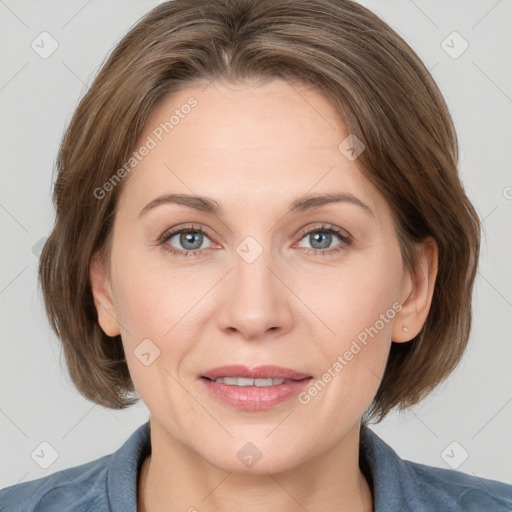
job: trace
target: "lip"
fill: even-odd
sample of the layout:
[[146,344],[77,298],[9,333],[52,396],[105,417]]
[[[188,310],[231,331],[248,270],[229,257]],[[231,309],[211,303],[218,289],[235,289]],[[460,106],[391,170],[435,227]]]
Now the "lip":
[[[206,388],[216,399],[225,404],[244,411],[259,411],[269,409],[291,399],[301,392],[313,380],[312,376],[290,369],[269,365],[254,367],[249,367],[242,365],[229,365],[211,369],[204,373],[200,379]],[[263,387],[247,386],[241,387],[217,382],[213,380],[220,377],[270,378],[289,380],[283,384]]]
[[206,377],[212,380],[222,377],[241,377],[257,379],[258,378],[262,379],[266,378],[279,379],[286,379],[299,381],[312,376],[291,369],[272,365],[265,365],[254,367],[250,367],[243,365],[234,364],[213,368],[208,370],[201,375],[202,377]]

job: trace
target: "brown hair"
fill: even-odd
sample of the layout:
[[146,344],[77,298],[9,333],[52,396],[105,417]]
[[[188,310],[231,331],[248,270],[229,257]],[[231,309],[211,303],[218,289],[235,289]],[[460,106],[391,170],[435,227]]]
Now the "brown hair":
[[393,212],[405,268],[413,269],[415,264],[413,243],[432,235],[439,247],[438,274],[430,311],[421,332],[409,343],[393,343],[384,376],[367,416],[380,421],[394,406],[404,408],[418,402],[455,368],[467,344],[471,322],[471,297],[479,253],[480,229],[478,217],[466,195],[457,172],[458,144],[451,116],[436,83],[415,52],[386,23],[361,5],[349,0],[175,0],[161,4],[144,16],[117,44],[76,109],[62,141],[57,161],[58,173],[54,190],[56,222],[41,254],[39,274],[50,324],[61,340],[71,378],[85,398],[107,407],[121,409],[137,402],[120,337],[107,337],[99,326],[89,280],[89,268],[92,255],[108,246],[118,197],[125,179],[100,199],[95,194],[131,156],[150,113],[162,98],[195,82],[220,78],[231,82],[277,78],[309,85],[327,96],[350,132],[363,141],[366,148],[357,161],[362,171],[385,197]]

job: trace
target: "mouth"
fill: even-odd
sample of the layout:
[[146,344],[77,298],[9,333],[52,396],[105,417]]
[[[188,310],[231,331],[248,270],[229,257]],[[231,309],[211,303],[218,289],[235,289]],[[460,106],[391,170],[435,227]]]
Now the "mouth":
[[270,365],[255,367],[249,367],[242,365],[230,365],[211,369],[200,376],[211,396],[228,406],[247,411],[260,411],[275,407],[290,400],[298,394],[313,380],[313,376],[290,369]]
[[309,379],[309,377],[302,379],[283,379],[261,378],[256,379],[243,377],[219,377],[215,379],[211,379],[203,376],[202,378],[206,379],[212,382],[220,383],[233,386],[244,387],[262,387],[277,386],[285,384],[289,384],[302,381],[303,380]]
[[243,387],[247,386],[264,387],[286,384],[304,380],[313,376],[291,369],[273,365],[266,365],[253,367],[242,365],[227,365],[210,369],[200,376],[210,381]]

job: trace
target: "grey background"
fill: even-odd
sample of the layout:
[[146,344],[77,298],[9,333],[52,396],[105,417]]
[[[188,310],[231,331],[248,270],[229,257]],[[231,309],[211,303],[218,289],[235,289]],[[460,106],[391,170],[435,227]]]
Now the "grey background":
[[[37,258],[41,239],[48,235],[54,217],[51,199],[52,172],[60,139],[74,109],[110,49],[137,19],[158,3],[150,0],[80,0],[54,1],[0,0],[0,112],[1,177],[0,200],[0,303],[1,325],[0,391],[0,487],[30,480],[113,453],[149,415],[143,403],[124,411],[112,411],[88,402],[74,389],[67,374],[59,343],[48,328],[36,282]],[[469,195],[481,216],[485,233],[474,299],[474,325],[469,348],[461,364],[446,382],[419,405],[402,414],[394,414],[373,428],[404,458],[440,467],[455,467],[467,473],[512,483],[512,394],[511,377],[512,277],[511,264],[512,162],[512,73],[510,63],[512,6],[510,0],[453,1],[367,0],[361,2],[389,23],[413,47],[432,72],[450,107],[458,131],[461,153],[460,170]],[[45,30],[59,43],[56,51],[44,60],[30,45]],[[469,48],[456,59],[447,54],[441,43],[452,47],[451,52],[461,50],[461,41],[448,36],[455,30],[468,42]],[[52,450],[40,442],[47,442],[55,449],[56,459],[52,461]],[[36,464],[34,453],[46,453]],[[39,466],[53,462],[45,469]]]

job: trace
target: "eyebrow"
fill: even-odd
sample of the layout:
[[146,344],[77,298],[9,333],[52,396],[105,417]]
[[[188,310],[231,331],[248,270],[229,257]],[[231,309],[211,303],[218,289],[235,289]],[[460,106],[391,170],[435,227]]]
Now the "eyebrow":
[[[186,194],[167,194],[158,197],[149,202],[139,213],[139,218],[151,210],[161,205],[168,204],[177,204],[215,215],[219,217],[224,217],[224,211],[222,207],[218,202],[211,198]],[[357,197],[349,193],[331,193],[329,194],[309,194],[293,201],[289,207],[288,213],[299,213],[320,207],[327,204],[336,203],[348,203],[358,206],[371,216],[376,217],[371,208]]]

